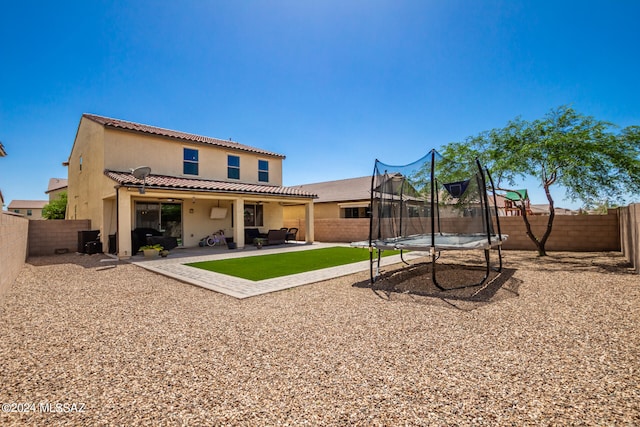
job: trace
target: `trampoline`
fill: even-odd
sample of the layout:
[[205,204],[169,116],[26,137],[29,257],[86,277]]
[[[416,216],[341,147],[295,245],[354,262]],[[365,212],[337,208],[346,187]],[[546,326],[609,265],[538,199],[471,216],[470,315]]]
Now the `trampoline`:
[[[379,277],[381,252],[385,250],[399,250],[403,262],[407,264],[403,255],[405,251],[428,251],[431,262],[431,280],[441,291],[472,286],[480,286],[486,283],[492,270],[500,273],[502,269],[502,259],[501,244],[508,237],[502,234],[497,213],[495,189],[489,171],[483,168],[478,160],[468,163],[457,163],[446,159],[433,149],[426,156],[410,164],[398,166],[389,165],[376,160],[371,182],[371,207],[369,240],[350,244],[359,247],[368,247],[370,251],[370,277],[372,283]],[[484,252],[484,275],[475,283],[462,283],[445,289],[437,280],[437,262],[441,257],[441,252],[450,250],[480,250]],[[490,254],[492,250],[497,252],[497,265],[492,264]]]

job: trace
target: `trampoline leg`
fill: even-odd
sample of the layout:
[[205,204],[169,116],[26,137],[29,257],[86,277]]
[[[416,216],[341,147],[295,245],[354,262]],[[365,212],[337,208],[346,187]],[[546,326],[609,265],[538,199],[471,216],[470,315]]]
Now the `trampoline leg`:
[[436,253],[432,248],[431,252],[432,260],[432,280],[434,284],[438,289],[443,290],[447,290],[439,284],[436,277],[436,262],[437,258]]
[[484,252],[486,265],[484,277],[481,280],[481,281],[475,284],[455,286],[449,288],[445,288],[438,283],[436,276],[436,259],[435,252],[432,251],[432,279],[435,286],[439,289],[445,291],[465,288],[470,287],[480,286],[484,285],[489,278],[491,270],[490,259],[490,250],[485,248]]
[[498,272],[502,272],[503,266],[502,254],[501,249],[501,245],[499,245],[498,248],[499,265],[498,269],[493,269]]
[[375,280],[373,272],[373,251],[371,247],[369,248],[370,256],[370,283],[373,284]]
[[411,265],[404,259],[403,255],[403,251],[401,248],[400,253],[401,259],[404,264],[409,265]]
[[485,276],[481,282],[480,284],[483,284],[488,277],[489,277],[491,269],[490,258],[490,249],[485,249],[484,252],[485,252],[486,268],[486,272]]
[[374,274],[374,265],[373,250],[374,249],[370,248],[370,283],[373,284],[376,280],[379,275],[380,270],[381,254],[381,250],[377,249],[376,248],[377,256],[377,263]]

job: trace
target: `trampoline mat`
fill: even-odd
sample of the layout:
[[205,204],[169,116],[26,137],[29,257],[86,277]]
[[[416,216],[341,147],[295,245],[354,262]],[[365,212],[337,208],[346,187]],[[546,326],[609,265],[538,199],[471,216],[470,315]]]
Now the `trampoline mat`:
[[[442,233],[434,235],[434,244],[435,250],[487,249],[501,244],[508,236],[503,234],[501,239],[497,236],[492,235],[490,242],[487,235],[483,233],[465,234]],[[395,250],[412,250],[417,251],[430,249],[432,246],[432,235],[415,235],[411,236],[398,238],[377,240],[371,242],[371,246],[378,249]],[[369,241],[353,242],[351,246],[364,247],[369,247]]]

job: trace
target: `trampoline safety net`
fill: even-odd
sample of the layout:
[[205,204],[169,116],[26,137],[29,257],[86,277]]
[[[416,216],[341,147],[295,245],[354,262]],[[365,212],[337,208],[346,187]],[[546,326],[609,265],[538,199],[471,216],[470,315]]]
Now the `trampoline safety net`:
[[[490,175],[477,160],[464,164],[454,163],[444,158],[433,149],[427,155],[412,163],[400,166],[386,164],[376,160],[371,183],[371,211],[369,237],[368,242],[353,242],[352,246],[367,246],[378,251],[378,265],[380,260],[379,251],[387,249],[395,249],[420,251],[429,250],[433,259],[433,280],[437,283],[435,272],[435,253],[443,250],[484,249],[487,273],[481,283],[486,280],[490,267],[489,250],[494,247],[499,248],[506,236],[501,235],[497,214],[495,190]],[[500,253],[500,271],[502,261]]]

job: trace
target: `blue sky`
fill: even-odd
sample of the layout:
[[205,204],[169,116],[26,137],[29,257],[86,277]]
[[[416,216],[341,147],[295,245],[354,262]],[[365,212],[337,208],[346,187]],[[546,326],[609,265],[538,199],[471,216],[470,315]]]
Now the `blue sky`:
[[[640,2],[633,0],[528,1],[432,0],[215,1],[199,0],[165,1],[34,1],[4,2],[0,19],[0,138],[9,156],[0,159],[0,188],[7,204],[14,199],[44,199],[49,177],[67,177],[62,163],[68,158],[82,113],[91,113],[234,141],[284,154],[284,185],[290,185],[370,175],[376,158],[388,164],[404,164],[416,160],[431,149],[503,125],[517,116],[533,121],[559,105],[571,105],[580,112],[622,126],[640,125],[640,87],[639,80]],[[547,203],[536,183],[526,183],[534,203]],[[554,189],[557,206],[579,207],[564,200],[564,192]]]

